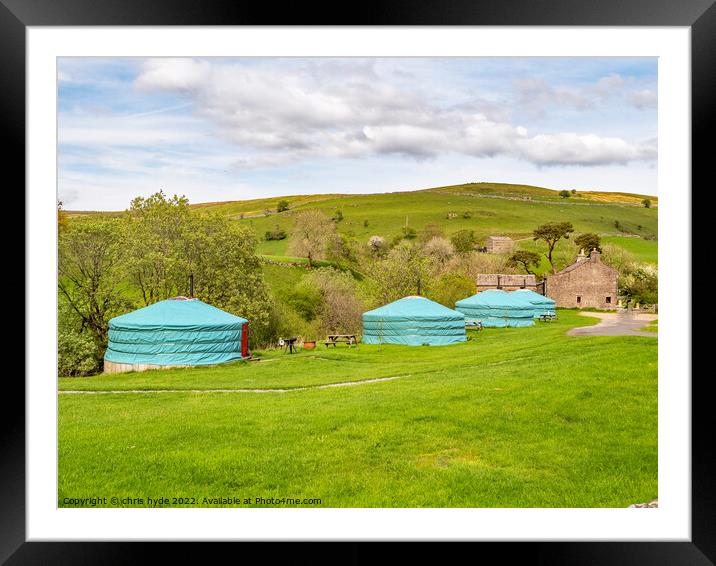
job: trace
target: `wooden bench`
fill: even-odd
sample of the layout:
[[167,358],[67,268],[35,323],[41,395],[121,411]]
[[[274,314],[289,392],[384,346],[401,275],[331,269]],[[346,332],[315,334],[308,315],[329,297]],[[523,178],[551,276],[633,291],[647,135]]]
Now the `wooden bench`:
[[556,314],[552,313],[544,313],[539,316],[540,320],[544,322],[549,321],[553,321],[557,319],[557,318]]
[[357,344],[357,340],[356,335],[328,335],[324,343],[325,347],[331,346],[335,346],[340,343],[344,343],[351,347]]
[[466,329],[475,329],[479,331],[483,330],[483,326],[481,321],[474,321],[472,322],[467,322],[466,325]]

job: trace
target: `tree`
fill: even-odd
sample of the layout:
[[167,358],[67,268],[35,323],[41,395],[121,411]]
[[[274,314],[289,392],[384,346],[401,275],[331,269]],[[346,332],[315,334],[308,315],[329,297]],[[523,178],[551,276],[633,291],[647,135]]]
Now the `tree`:
[[563,190],[559,192],[559,196],[563,198],[569,198],[571,195],[570,191],[566,190]]
[[460,230],[452,235],[450,239],[455,249],[459,253],[464,254],[473,251],[477,240],[473,230]]
[[[67,227],[59,236],[58,249],[58,288],[61,295],[71,308],[80,322],[79,333],[88,331],[95,345],[94,356],[95,367],[100,369],[107,342],[109,319],[126,311],[129,305],[122,292],[121,278],[116,271],[122,247],[117,221],[82,220]],[[61,328],[60,332],[66,332],[67,328]]]
[[539,264],[541,259],[540,255],[534,252],[523,250],[518,250],[512,254],[508,260],[507,265],[511,267],[519,267],[525,270],[529,274],[535,274],[535,269]]
[[276,209],[277,213],[280,213],[289,209],[289,205],[288,201],[284,200],[280,200],[277,204],[277,208]]
[[547,257],[552,268],[553,274],[557,273],[553,257],[554,248],[559,240],[569,238],[569,234],[573,232],[574,228],[570,222],[553,222],[547,223],[537,227],[533,232],[533,240],[536,241],[540,240],[545,241],[548,247],[548,252]]
[[431,259],[422,254],[421,248],[406,241],[403,241],[391,250],[385,258],[374,262],[368,269],[373,286],[373,295],[381,305],[409,295],[424,295],[428,293],[436,271],[436,265]]
[[320,268],[309,275],[306,279],[306,285],[318,292],[320,299],[316,312],[316,316],[321,330],[326,333],[359,333],[362,323],[362,315],[365,305],[359,296],[358,289],[355,279],[348,273],[331,268]]
[[425,255],[432,258],[441,266],[443,265],[455,255],[455,249],[452,243],[447,239],[443,237],[434,237],[423,245],[423,251]]
[[475,294],[476,288],[475,280],[467,277],[461,274],[448,272],[437,278],[430,289],[429,298],[450,308],[454,308],[457,301]]
[[308,266],[312,267],[315,260],[324,259],[330,244],[337,236],[335,223],[322,211],[315,209],[309,209],[296,214],[289,244],[289,253],[308,259]]
[[387,246],[384,238],[378,235],[374,235],[369,238],[367,245],[372,255],[376,256],[380,256],[384,254],[387,250]]
[[67,228],[68,223],[67,214],[64,210],[62,201],[58,200],[57,202],[57,206],[58,220],[57,218],[58,226],[58,233]]
[[642,205],[646,208],[650,208],[652,203],[651,204],[651,200],[647,198],[646,198],[642,200]]
[[573,189],[570,191],[572,195],[576,195],[577,193],[576,189]]
[[145,306],[177,295],[179,286],[188,279],[189,271],[182,253],[182,241],[189,216],[188,199],[175,195],[168,199],[161,190],[147,198],[139,197],[133,199],[130,206],[123,219],[123,252],[122,257],[123,269],[127,274],[131,282],[140,289]]
[[575,237],[574,241],[578,249],[582,249],[588,255],[591,250],[595,249],[599,252],[602,253],[601,244],[601,239],[599,235],[594,233],[583,233]]

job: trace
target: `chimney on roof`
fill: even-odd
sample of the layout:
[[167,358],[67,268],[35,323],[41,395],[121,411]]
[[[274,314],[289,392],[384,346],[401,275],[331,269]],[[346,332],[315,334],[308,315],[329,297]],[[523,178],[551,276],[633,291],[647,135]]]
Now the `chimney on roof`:
[[590,261],[593,263],[599,263],[600,261],[600,252],[597,251],[596,248],[593,248],[590,254]]
[[577,262],[588,259],[584,252],[584,248],[580,248],[580,251],[576,259],[576,263]]

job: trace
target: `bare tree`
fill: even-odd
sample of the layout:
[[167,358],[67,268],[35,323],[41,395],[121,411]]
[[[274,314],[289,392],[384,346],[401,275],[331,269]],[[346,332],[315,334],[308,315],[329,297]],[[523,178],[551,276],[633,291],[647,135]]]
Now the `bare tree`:
[[326,214],[319,210],[307,210],[299,212],[295,215],[294,225],[290,236],[289,253],[301,257],[307,257],[309,267],[312,267],[315,260],[325,258],[327,251],[338,236],[335,224]]

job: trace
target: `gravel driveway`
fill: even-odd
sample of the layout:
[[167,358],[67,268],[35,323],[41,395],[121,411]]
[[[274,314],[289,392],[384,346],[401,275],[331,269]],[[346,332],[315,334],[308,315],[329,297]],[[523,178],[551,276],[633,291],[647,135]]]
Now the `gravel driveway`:
[[637,314],[624,310],[617,313],[587,312],[581,312],[579,315],[598,318],[602,321],[596,325],[575,328],[568,331],[567,334],[571,336],[640,336],[657,338],[657,332],[651,332],[642,330],[649,322],[658,318],[658,315],[648,314]]

